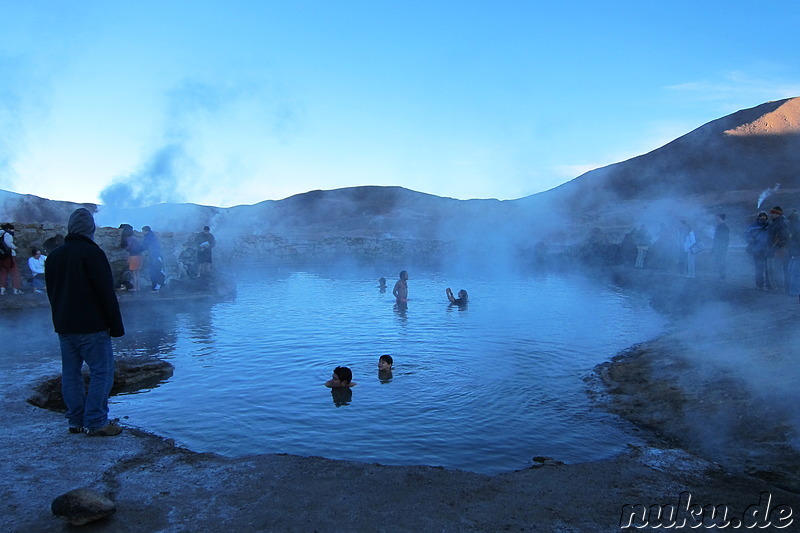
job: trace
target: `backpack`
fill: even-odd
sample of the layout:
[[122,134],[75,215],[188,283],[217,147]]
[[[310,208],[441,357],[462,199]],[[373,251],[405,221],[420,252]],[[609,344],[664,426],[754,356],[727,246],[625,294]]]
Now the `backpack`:
[[6,245],[5,240],[5,236],[6,232],[4,230],[0,235],[0,259],[4,259],[12,257],[12,250]]

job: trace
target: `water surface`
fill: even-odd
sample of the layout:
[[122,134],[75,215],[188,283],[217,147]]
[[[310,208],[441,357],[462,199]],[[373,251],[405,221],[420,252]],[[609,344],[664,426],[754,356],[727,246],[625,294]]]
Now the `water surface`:
[[[507,281],[446,279],[432,273],[409,279],[410,299],[407,310],[395,309],[390,287],[382,294],[377,287],[377,277],[331,277],[297,271],[277,277],[239,279],[237,300],[177,314],[169,326],[170,338],[157,346],[157,352],[175,364],[175,374],[169,382],[149,392],[115,399],[114,412],[129,415],[128,422],[168,436],[193,449],[231,455],[280,452],[392,464],[430,464],[490,473],[525,467],[533,455],[546,455],[570,462],[607,458],[621,450],[630,439],[620,421],[591,406],[584,380],[593,367],[633,343],[656,335],[663,321],[641,300],[608,287],[599,288],[574,279],[522,277]],[[336,365],[350,366],[357,384],[348,401],[322,386]],[[390,353],[396,361],[391,382],[379,381],[376,362],[381,353]],[[468,289],[471,299],[467,309],[449,306],[443,288]]]
[[[291,453],[396,465],[425,464],[489,473],[519,469],[531,464],[531,456],[544,455],[571,463],[609,458],[636,440],[624,422],[591,405],[585,380],[595,366],[629,345],[657,335],[664,321],[640,298],[582,280],[559,277],[517,277],[505,280],[449,278],[437,273],[410,272],[408,310],[396,309],[391,291],[395,278],[386,273],[342,275],[296,272],[239,278],[236,301],[194,304],[177,308],[164,304],[124,309],[127,335],[115,344],[118,355],[159,355],[175,365],[174,377],[154,389],[112,398],[112,416],[126,417],[123,421],[170,438],[194,450],[232,456],[261,453]],[[337,364],[351,367],[357,384],[349,398],[322,386]],[[449,306],[443,290],[447,287],[469,290],[470,302],[466,308]],[[378,379],[378,356],[389,353],[396,360],[391,381]],[[376,278],[387,276],[388,290],[380,293]]]

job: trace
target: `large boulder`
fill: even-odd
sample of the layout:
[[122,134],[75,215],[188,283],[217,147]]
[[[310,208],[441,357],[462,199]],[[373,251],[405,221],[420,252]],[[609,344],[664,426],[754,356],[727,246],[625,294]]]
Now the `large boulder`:
[[66,521],[72,526],[79,526],[105,518],[115,513],[116,509],[114,502],[104,495],[87,488],[80,488],[69,491],[55,498],[51,504],[51,510],[54,515]]
[[[142,357],[120,358],[115,361],[114,383],[111,393],[130,392],[146,388],[152,388],[172,376],[174,368],[170,363],[153,357],[143,356]],[[65,412],[66,410],[61,392],[61,374],[44,380],[36,386],[27,401],[36,406],[59,412]],[[87,370],[84,374],[85,382],[88,388],[89,374]]]

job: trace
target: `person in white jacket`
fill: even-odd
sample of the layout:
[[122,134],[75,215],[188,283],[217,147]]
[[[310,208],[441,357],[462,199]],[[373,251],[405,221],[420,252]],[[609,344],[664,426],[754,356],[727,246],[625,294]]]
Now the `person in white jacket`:
[[695,255],[692,250],[692,246],[697,242],[695,234],[692,229],[691,225],[686,221],[682,219],[681,223],[684,234],[684,243],[683,248],[687,258],[687,270],[686,275],[691,278],[695,278]]
[[28,260],[28,266],[33,277],[32,282],[35,293],[43,293],[43,289],[45,288],[45,262],[47,258],[38,248],[32,248],[32,255]]

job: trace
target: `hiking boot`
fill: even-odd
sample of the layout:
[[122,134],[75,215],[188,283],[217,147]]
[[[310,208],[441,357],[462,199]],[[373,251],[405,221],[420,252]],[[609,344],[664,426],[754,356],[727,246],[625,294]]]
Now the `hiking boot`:
[[122,428],[110,422],[104,427],[87,431],[87,436],[114,436],[118,435],[122,432]]
[[85,428],[81,427],[69,426],[69,433],[72,434],[76,434],[83,433]]

